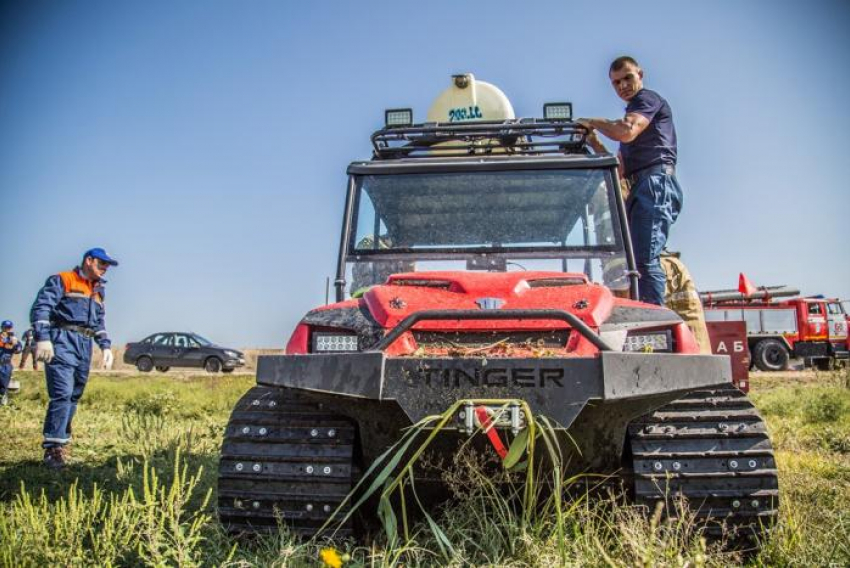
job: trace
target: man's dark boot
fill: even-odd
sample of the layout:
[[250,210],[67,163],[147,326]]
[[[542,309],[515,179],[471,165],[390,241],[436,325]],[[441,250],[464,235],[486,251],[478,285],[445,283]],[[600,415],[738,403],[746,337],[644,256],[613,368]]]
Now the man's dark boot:
[[66,464],[66,457],[64,447],[58,447],[46,448],[44,454],[43,463],[47,468],[58,470],[63,468]]

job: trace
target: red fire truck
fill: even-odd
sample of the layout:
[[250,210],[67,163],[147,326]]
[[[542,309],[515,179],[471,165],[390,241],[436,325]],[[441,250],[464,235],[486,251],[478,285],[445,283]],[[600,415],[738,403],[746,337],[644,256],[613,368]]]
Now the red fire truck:
[[[747,341],[753,365],[762,371],[778,371],[787,368],[790,358],[801,358],[806,367],[815,367],[822,370],[833,368],[836,362],[846,362],[850,357],[850,340],[848,336],[848,317],[840,301],[819,296],[788,298],[799,294],[798,290],[783,286],[751,288],[748,281],[743,289],[706,292],[700,294],[704,307],[707,322],[730,321],[744,321],[747,328]],[[742,283],[746,281],[742,274]]]

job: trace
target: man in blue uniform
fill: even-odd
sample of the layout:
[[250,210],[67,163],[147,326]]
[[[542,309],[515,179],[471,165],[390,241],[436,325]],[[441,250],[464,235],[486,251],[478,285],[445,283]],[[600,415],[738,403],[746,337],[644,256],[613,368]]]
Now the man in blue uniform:
[[66,446],[71,440],[71,423],[88,378],[91,360],[92,341],[96,341],[103,353],[104,367],[110,368],[114,359],[104,320],[104,276],[109,267],[119,264],[100,247],[85,252],[81,265],[73,270],[50,276],[38,294],[31,310],[31,322],[35,331],[37,359],[44,362],[49,401],[43,432],[44,464],[57,469],[64,466],[67,458]]
[[13,330],[13,322],[6,320],[0,324],[0,406],[6,406],[8,403],[8,396],[7,392],[11,379],[13,371],[12,358],[13,355],[21,352],[22,348],[21,342],[15,336]]
[[675,175],[677,156],[676,134],[670,105],[657,93],[643,87],[643,72],[636,61],[627,55],[614,60],[609,69],[609,78],[618,96],[627,103],[624,118],[612,120],[597,117],[577,120],[592,131],[587,141],[596,151],[606,151],[595,135],[594,129],[620,143],[621,174],[629,183],[631,188],[626,204],[636,264],[641,277],[639,289],[642,302],[664,305],[666,275],[660,263],[660,254],[666,243],[670,227],[678,217],[682,204],[682,191]]

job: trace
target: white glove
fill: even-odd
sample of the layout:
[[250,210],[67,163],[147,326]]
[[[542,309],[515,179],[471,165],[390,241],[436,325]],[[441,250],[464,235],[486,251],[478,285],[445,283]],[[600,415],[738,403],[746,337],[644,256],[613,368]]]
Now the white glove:
[[102,368],[106,370],[111,370],[114,362],[114,357],[113,353],[111,349],[107,348],[107,349],[102,350],[103,361]]
[[41,361],[45,363],[49,363],[54,357],[54,350],[52,342],[49,340],[45,340],[43,341],[38,341],[36,345],[36,360]]

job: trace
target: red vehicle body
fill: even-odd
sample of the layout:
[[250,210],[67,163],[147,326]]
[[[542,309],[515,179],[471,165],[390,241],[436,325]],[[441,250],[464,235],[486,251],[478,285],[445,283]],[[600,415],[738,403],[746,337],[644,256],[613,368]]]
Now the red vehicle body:
[[[503,301],[500,307],[506,310],[524,310],[545,309],[555,306],[571,309],[589,327],[599,329],[615,308],[657,309],[661,315],[661,308],[622,298],[618,298],[605,286],[590,282],[585,274],[532,271],[499,273],[447,271],[434,271],[397,274],[390,276],[386,285],[372,287],[362,298],[376,322],[386,329],[392,329],[412,314],[428,310],[478,310],[477,298],[497,298]],[[387,347],[386,354],[394,356],[408,356],[421,349],[429,355],[446,356],[448,342],[428,341],[428,333],[438,333],[448,341],[452,332],[460,333],[479,332],[497,335],[506,332],[551,332],[553,341],[544,343],[511,344],[510,355],[516,357],[535,356],[535,350],[546,349],[550,352],[576,357],[597,356],[600,350],[579,333],[570,333],[562,345],[553,335],[566,330],[564,322],[551,319],[521,319],[479,320],[471,327],[469,320],[423,320],[412,330],[407,331]],[[684,322],[670,321],[657,330],[670,330],[677,354],[699,354],[699,348]],[[302,322],[293,333],[285,351],[289,354],[310,354],[310,334],[320,329]],[[360,300],[353,299],[319,308],[314,312],[356,308]],[[655,328],[641,328],[646,332],[656,331]]]
[[850,346],[848,336],[848,319],[839,300],[817,297],[782,300],[750,300],[719,302],[705,305],[706,320],[710,322],[745,321],[747,326],[747,341],[752,357],[752,364],[762,371],[778,371],[786,368],[791,357],[802,358],[806,367],[814,366],[820,369],[830,369],[836,361],[846,361],[850,355]]
[[729,356],[731,361],[733,384],[747,394],[750,388],[749,377],[749,371],[752,361],[747,339],[747,330],[745,322],[741,321],[706,321],[710,341],[712,354]]

